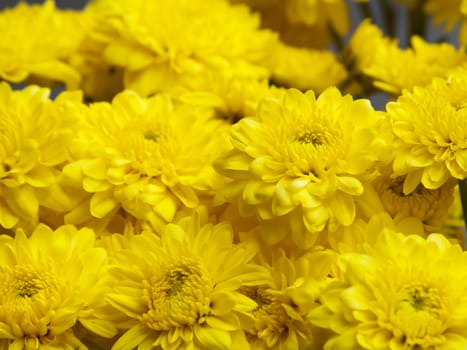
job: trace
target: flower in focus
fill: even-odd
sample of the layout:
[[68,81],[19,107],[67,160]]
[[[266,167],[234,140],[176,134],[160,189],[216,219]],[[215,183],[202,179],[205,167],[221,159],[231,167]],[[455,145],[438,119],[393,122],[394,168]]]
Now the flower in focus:
[[406,90],[401,97],[387,105],[387,110],[392,123],[392,128],[396,138],[393,146],[397,150],[393,165],[396,176],[406,174],[403,189],[404,195],[412,192],[421,183],[426,189],[437,189],[451,178],[462,179],[467,178],[467,124],[466,120],[467,112],[465,108],[467,77],[467,71],[463,69],[455,71],[447,80],[435,79],[429,86],[422,88],[415,88],[411,91]]
[[42,5],[29,5],[22,1],[14,8],[5,9],[0,12],[0,30],[2,37],[0,44],[0,78],[15,83],[22,82],[31,76],[38,78],[65,83],[69,89],[77,88],[80,78],[80,73],[70,66],[66,59],[77,50],[82,34],[76,27],[80,21],[80,13],[75,11],[56,10],[52,0],[48,0]]
[[65,150],[69,144],[73,130],[78,120],[78,112],[75,106],[79,96],[73,93],[63,93],[54,101],[49,100],[50,89],[30,86],[20,91],[12,91],[8,84],[0,82],[0,227],[11,228],[17,226],[34,227],[39,221],[41,205],[58,210],[66,208],[69,203],[61,194],[56,185],[60,172],[59,167],[68,159]]
[[116,1],[100,0],[93,3],[97,8],[114,9],[107,12],[108,23],[96,29],[95,35],[103,46],[105,63],[124,68],[124,81],[125,87],[136,91],[145,96],[161,91],[165,91],[177,82],[179,78],[186,74],[203,74],[210,71],[221,73],[227,73],[242,77],[267,78],[269,72],[260,64],[269,52],[269,47],[276,41],[276,37],[271,31],[259,29],[259,19],[257,15],[251,14],[246,6],[229,4],[226,0],[214,0],[195,2],[189,0],[175,1],[144,1],[138,2],[123,0]]
[[433,234],[426,239],[413,235],[405,236],[399,233],[386,230],[373,248],[367,248],[366,254],[343,254],[340,262],[342,278],[328,284],[320,299],[323,305],[311,311],[310,318],[315,325],[332,330],[335,334],[324,346],[325,350],[356,349],[461,349],[467,347],[467,320],[465,316],[467,305],[467,253],[462,251],[461,246],[451,244],[443,235]]
[[3,235],[0,240],[0,348],[7,349],[72,349],[84,346],[73,332],[73,326],[78,322],[90,331],[109,338],[115,334],[116,330],[111,323],[103,319],[99,311],[106,286],[102,277],[107,261],[107,256],[104,249],[94,247],[94,232],[87,228],[79,230],[72,226],[62,226],[54,231],[44,225],[39,225],[27,239],[23,230],[18,230],[14,238]]
[[243,244],[233,244],[233,234],[228,224],[207,225],[201,226],[193,218],[188,218],[178,224],[168,224],[160,237],[150,232],[144,232],[131,240],[129,249],[120,250],[116,253],[110,272],[114,278],[114,290],[107,298],[112,306],[127,317],[127,330],[114,345],[112,349],[132,349],[137,346],[141,350],[157,347],[164,349],[219,349],[244,348],[248,346],[241,330],[239,313],[247,313],[255,307],[255,303],[237,291],[240,287],[264,283],[268,275],[265,269],[250,262],[256,253],[257,247],[252,242]]
[[128,91],[118,95],[111,104],[104,102],[92,104],[83,115],[83,126],[74,140],[72,150],[74,161],[65,166],[64,175],[69,186],[81,188],[90,195],[64,217],[67,223],[81,224],[94,220],[111,220],[121,209],[139,219],[148,221],[158,229],[172,220],[180,207],[196,208],[202,195],[211,196],[214,188],[223,181],[211,166],[212,161],[217,155],[228,147],[228,126],[224,121],[214,118],[208,110],[190,105],[174,105],[168,96],[159,95],[145,100],[135,93]]
[[[296,237],[296,243],[302,247],[313,243],[305,243],[307,235],[316,238],[316,234],[328,228],[332,230],[341,225],[350,225],[356,217],[355,198],[364,193],[363,179],[378,157],[378,148],[383,142],[376,134],[381,121],[381,115],[375,112],[367,100],[352,100],[352,96],[342,96],[336,88],[328,88],[317,100],[311,90],[304,94],[295,89],[288,90],[282,100],[267,98],[263,100],[258,109],[257,116],[243,119],[232,127],[231,138],[234,149],[219,158],[215,164],[217,171],[234,180],[217,192],[219,202],[225,200],[236,201],[241,208],[240,212],[255,212],[265,222],[277,219],[288,220],[288,227]],[[277,225],[271,224],[273,236],[277,230]]]

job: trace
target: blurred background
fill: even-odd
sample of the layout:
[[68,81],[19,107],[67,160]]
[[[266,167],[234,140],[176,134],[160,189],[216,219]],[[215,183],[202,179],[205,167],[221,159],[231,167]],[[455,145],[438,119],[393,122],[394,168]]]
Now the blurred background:
[[[408,36],[409,24],[409,12],[406,5],[398,3],[398,0],[368,0],[370,13],[375,23],[379,25],[386,33],[390,30],[385,22],[381,10],[382,6],[389,5],[396,15],[396,20],[394,23],[395,31],[398,35],[400,47],[404,48],[408,46],[409,40]],[[425,31],[424,36],[427,41],[432,42],[439,41],[442,31],[434,25],[432,21],[428,20],[425,24]],[[90,0],[55,0],[56,6],[60,8],[83,9]],[[361,12],[361,8],[357,5],[355,0],[347,0],[351,11],[351,17],[354,29],[365,15]],[[20,0],[0,0],[0,9],[15,6]],[[456,41],[457,31],[455,30],[449,34],[447,40],[445,36],[442,41],[447,41],[453,44],[457,45]],[[43,3],[45,0],[21,0],[29,3]],[[349,34],[353,32],[351,30]]]
[[[80,9],[84,7],[88,0],[56,0],[55,2],[57,6],[57,7],[66,8]],[[0,0],[0,8],[11,7],[15,6],[15,5],[21,1],[18,0]],[[45,1],[43,0],[28,0],[27,3],[42,3]]]

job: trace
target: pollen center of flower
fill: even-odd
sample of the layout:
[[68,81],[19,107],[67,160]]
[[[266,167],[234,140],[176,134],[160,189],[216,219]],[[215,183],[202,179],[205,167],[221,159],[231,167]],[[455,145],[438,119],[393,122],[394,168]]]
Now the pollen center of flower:
[[404,175],[396,178],[389,188],[391,191],[401,197],[405,197],[413,195],[423,195],[427,193],[428,191],[421,183],[416,187],[414,191],[408,194],[404,194],[403,190],[403,186],[405,179]]
[[323,134],[318,132],[312,131],[306,131],[301,133],[300,133],[296,136],[295,141],[302,144],[310,144],[314,146],[320,146],[326,143],[326,141]]
[[147,130],[143,132],[144,139],[155,142],[158,142],[159,136],[160,135],[152,130]]
[[403,218],[406,217],[415,217],[421,220],[424,225],[438,226],[446,214],[452,200],[452,193],[454,189],[454,183],[447,183],[436,189],[427,189],[420,183],[415,190],[408,194],[403,194],[403,189],[404,177],[400,177],[393,179],[386,177],[379,180],[376,186],[376,188],[380,195],[385,209],[391,216]]
[[415,285],[405,289],[403,293],[406,293],[406,298],[401,301],[408,302],[412,306],[414,310],[418,311],[422,310],[427,311],[432,311],[436,312],[441,306],[440,300],[436,290],[427,286],[423,285]]
[[11,295],[21,298],[31,298],[39,292],[45,287],[44,281],[34,272],[24,267],[18,267],[14,273],[11,283],[10,290]]
[[155,330],[167,330],[177,327],[191,326],[197,323],[203,323],[209,313],[210,297],[209,299],[211,282],[206,273],[198,262],[192,261],[172,265],[163,273],[153,276],[150,281],[145,281],[145,288],[143,294],[144,299],[147,301],[149,311],[142,316],[142,320],[151,328]]
[[435,345],[439,342],[446,327],[446,320],[447,314],[444,301],[437,288],[436,288],[421,283],[408,285],[402,288],[399,292],[400,298],[395,309],[395,325],[404,336],[404,341],[410,348],[417,346],[424,348],[429,348]]
[[277,296],[273,290],[266,286],[253,286],[251,287],[241,287],[240,292],[252,299],[257,303],[257,307],[253,311],[255,322],[253,326],[245,330],[248,337],[255,337],[262,340],[271,346],[279,340],[283,332],[287,331],[288,327],[287,326],[290,320],[281,304],[283,302],[288,302],[285,300],[281,301],[278,294]]
[[0,271],[0,288],[2,292],[0,295],[0,323],[3,329],[7,329],[16,337],[26,337],[30,336],[33,339],[38,336],[44,336],[49,333],[49,325],[50,321],[53,316],[53,308],[59,303],[62,297],[60,286],[51,271],[25,264],[26,265],[18,265],[13,268],[3,267]]

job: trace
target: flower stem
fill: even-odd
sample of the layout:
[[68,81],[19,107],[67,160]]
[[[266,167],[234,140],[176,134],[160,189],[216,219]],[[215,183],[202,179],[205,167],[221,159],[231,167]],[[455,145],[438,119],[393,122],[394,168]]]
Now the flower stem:
[[462,206],[463,216],[465,226],[467,227],[467,179],[462,179],[464,180],[459,180],[459,189]]

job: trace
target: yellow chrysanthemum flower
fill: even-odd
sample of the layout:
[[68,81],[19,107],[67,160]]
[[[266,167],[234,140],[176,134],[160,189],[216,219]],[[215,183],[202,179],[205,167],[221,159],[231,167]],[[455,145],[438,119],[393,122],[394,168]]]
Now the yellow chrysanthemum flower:
[[263,28],[270,28],[279,33],[282,41],[290,45],[300,47],[319,48],[324,49],[333,41],[336,34],[342,37],[346,34],[350,27],[347,4],[341,0],[250,0],[230,0],[234,3],[247,3],[252,9],[252,10],[261,14],[261,23]]
[[107,13],[110,19],[107,24],[97,30],[99,40],[104,44],[104,58],[107,63],[124,68],[124,79],[125,87],[136,91],[145,96],[160,91],[165,91],[185,74],[203,74],[208,71],[225,72],[244,77],[267,78],[269,72],[260,64],[269,52],[269,48],[276,40],[276,35],[267,30],[259,30],[259,16],[250,13],[246,6],[229,4],[227,0],[214,0],[195,2],[190,0],[174,1],[141,1],[137,3],[126,0],[115,1],[101,0],[95,2],[95,6],[115,10]]
[[111,101],[115,95],[124,90],[123,79],[123,69],[112,65],[106,62],[103,56],[103,52],[106,46],[105,42],[113,35],[102,30],[107,27],[108,22],[115,18],[115,14],[107,7],[93,6],[96,2],[91,2],[84,10],[80,11],[81,15],[80,31],[82,32],[82,39],[77,51],[70,58],[70,64],[81,73],[81,82],[79,87],[83,92],[86,102]]
[[434,79],[431,85],[424,88],[416,88],[412,91],[405,91],[398,101],[387,104],[387,110],[392,123],[392,128],[396,138],[393,146],[397,150],[393,165],[396,176],[407,174],[403,188],[403,193],[407,194],[413,191],[420,184],[429,189],[439,188],[451,178],[463,179],[467,177],[467,126],[466,121],[467,111],[465,107],[467,80],[467,70],[457,70],[448,80]]
[[265,283],[268,277],[266,270],[250,262],[256,253],[256,244],[232,244],[233,234],[228,224],[208,225],[201,226],[193,219],[189,218],[178,225],[172,224],[167,225],[160,238],[151,232],[144,232],[131,240],[129,249],[118,251],[110,271],[114,278],[114,291],[106,297],[115,309],[127,316],[128,329],[113,346],[112,350],[137,348],[141,350],[157,348],[166,349],[215,349],[248,348],[242,330],[239,315],[255,308],[255,303],[237,291],[240,287]]
[[2,37],[0,44],[0,78],[15,83],[22,82],[31,76],[65,83],[68,88],[77,88],[80,78],[80,74],[68,64],[67,60],[72,53],[76,51],[83,33],[76,29],[80,16],[79,12],[56,10],[53,0],[48,0],[42,5],[29,5],[22,1],[14,8],[7,8],[0,12],[0,30]]
[[292,88],[296,88],[302,90],[313,90],[318,93],[322,92],[327,88],[331,86],[337,86],[347,78],[347,74],[346,70],[338,60],[335,54],[329,51],[321,50],[315,50],[303,48],[298,48],[281,44],[276,45],[272,54],[265,63],[271,69],[271,77],[274,82]]
[[400,95],[404,89],[410,89],[416,86],[424,86],[429,84],[434,77],[445,77],[453,69],[460,66],[465,62],[467,57],[462,49],[457,49],[449,43],[428,43],[418,36],[411,37],[411,48],[405,50],[401,50],[395,47],[389,49],[386,56],[376,54],[374,64],[364,68],[364,72],[375,80],[374,85],[379,88],[395,95]]
[[423,9],[425,13],[433,17],[434,23],[440,25],[444,25],[445,31],[452,31],[460,22],[459,35],[459,41],[461,45],[467,45],[467,2],[464,0],[447,0],[443,1],[437,0],[427,0],[424,4]]
[[413,235],[407,236],[388,230],[382,234],[381,238],[373,248],[368,248],[366,254],[346,254],[342,256],[340,264],[343,278],[329,284],[321,296],[322,306],[311,311],[310,318],[315,325],[335,331],[335,335],[328,340],[324,347],[325,350],[360,349],[464,349],[467,345],[467,320],[465,316],[467,305],[467,253],[462,251],[460,245],[452,245],[443,235],[433,234],[426,239]]
[[255,115],[259,103],[264,97],[269,96],[279,97],[284,93],[284,89],[274,87],[270,87],[267,81],[263,80],[240,78],[236,76],[211,72],[201,75],[185,75],[180,78],[178,85],[169,90],[170,95],[175,97],[186,103],[213,108],[215,113],[216,117],[235,123],[244,117]]
[[20,91],[12,91],[8,84],[0,82],[0,227],[11,228],[17,225],[24,225],[35,226],[39,221],[41,205],[56,210],[67,208],[68,202],[57,186],[57,179],[60,173],[59,168],[67,159],[66,149],[78,119],[76,104],[80,98],[79,94],[69,93],[62,94],[54,101],[49,100],[50,90],[34,86],[30,86]]
[[437,189],[429,189],[420,184],[411,193],[405,194],[403,191],[403,185],[405,180],[405,176],[401,176],[394,178],[387,174],[377,178],[374,182],[374,186],[384,208],[394,220],[400,232],[424,235],[435,232],[442,232],[442,227],[444,222],[447,218],[449,208],[453,202],[454,198],[454,188],[457,182],[453,180],[447,182]]
[[[377,131],[382,118],[374,111],[367,100],[353,100],[350,95],[342,96],[336,88],[328,88],[317,100],[311,90],[304,94],[297,90],[289,89],[283,99],[265,99],[260,105],[256,117],[245,118],[232,127],[231,138],[234,149],[216,161],[216,169],[233,180],[218,192],[218,200],[226,199],[237,201],[242,208],[240,212],[255,212],[265,222],[277,219],[288,221],[288,225],[300,246],[310,245],[318,232],[327,228],[334,229],[340,225],[350,225],[355,217],[355,198],[364,192],[363,177],[378,157],[377,150],[382,140],[378,138]],[[275,224],[271,224],[272,234],[276,231]]]
[[466,56],[462,49],[457,50],[454,46],[447,43],[434,44],[425,42],[422,38],[414,35],[411,39],[411,47],[403,50],[398,47],[397,41],[383,36],[382,31],[367,19],[361,23],[351,39],[345,55],[345,62],[350,72],[351,77],[356,79],[363,89],[369,90],[373,86],[397,96],[401,94],[404,89],[410,89],[416,86],[424,86],[430,84],[434,77],[444,77],[453,69],[462,65],[466,60]]
[[218,154],[229,147],[228,138],[229,125],[222,120],[214,118],[210,110],[188,105],[174,105],[168,96],[162,95],[147,99],[140,98],[136,93],[127,91],[118,95],[111,104],[104,102],[91,105],[83,114],[83,125],[73,142],[72,153],[75,160],[64,167],[64,175],[69,187],[79,187],[89,194],[79,205],[65,216],[66,223],[82,224],[94,219],[105,220],[111,219],[121,208],[127,213],[153,224],[157,229],[172,220],[180,207],[195,208],[199,203],[200,196],[213,194],[213,189],[220,185],[223,180],[214,170],[211,163]]
[[85,347],[73,332],[74,325],[80,322],[82,326],[104,337],[112,337],[117,331],[110,322],[104,320],[99,312],[106,287],[103,277],[107,256],[104,249],[94,247],[94,232],[86,228],[79,230],[72,226],[63,226],[54,231],[43,225],[39,225],[27,239],[23,230],[19,230],[14,238],[2,234],[0,241],[0,349],[73,349]]
[[318,345],[319,339],[315,339],[314,328],[306,318],[311,309],[317,306],[315,301],[326,283],[327,277],[331,270],[335,254],[329,251],[314,251],[293,259],[288,258],[283,251],[273,252],[267,267],[271,273],[271,280],[266,284],[243,287],[239,290],[258,304],[253,311],[251,319],[245,326],[244,330],[252,350],[281,349],[297,350],[302,349],[313,349]]

